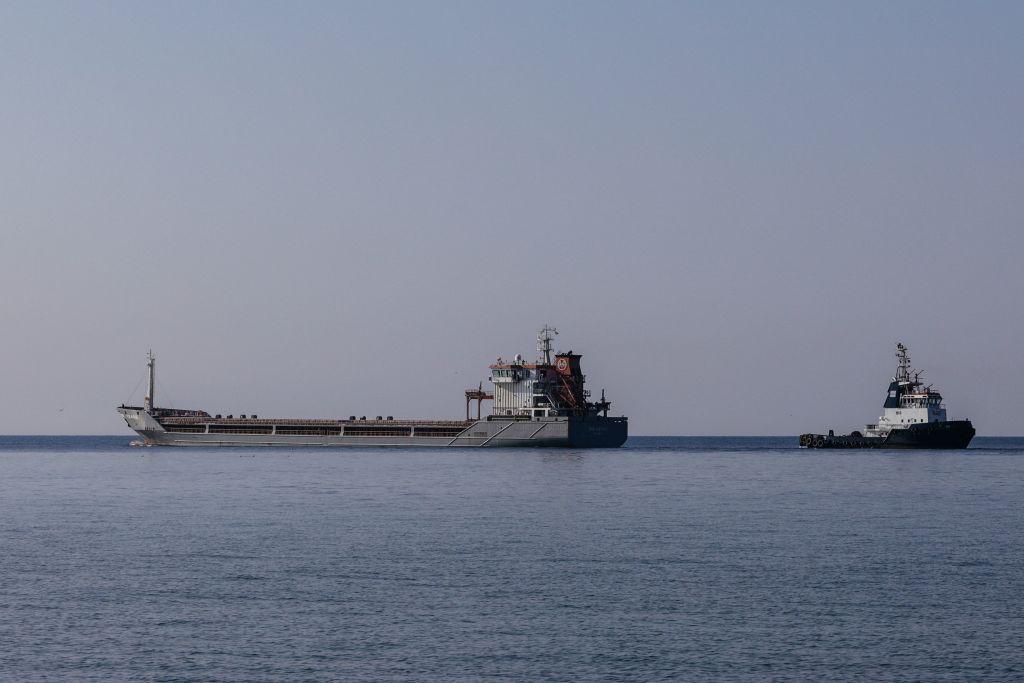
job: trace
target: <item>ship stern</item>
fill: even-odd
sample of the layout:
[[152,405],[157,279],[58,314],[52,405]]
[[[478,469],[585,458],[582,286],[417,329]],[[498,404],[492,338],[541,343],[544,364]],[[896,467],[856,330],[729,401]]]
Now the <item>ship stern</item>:
[[622,417],[588,416],[584,418],[571,418],[568,427],[568,446],[576,448],[617,448],[622,446],[628,438],[628,418]]

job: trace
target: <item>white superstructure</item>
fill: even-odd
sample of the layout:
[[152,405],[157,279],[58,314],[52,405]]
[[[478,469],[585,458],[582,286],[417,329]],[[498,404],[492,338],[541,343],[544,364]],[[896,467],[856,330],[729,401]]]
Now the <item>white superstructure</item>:
[[537,341],[538,357],[536,363],[527,363],[519,353],[510,363],[500,359],[490,366],[493,389],[492,416],[541,419],[562,416],[577,416],[607,414],[609,403],[602,397],[601,401],[589,402],[590,391],[583,388],[586,378],[581,371],[580,360],[581,356],[570,351],[552,354],[552,342],[558,331],[546,325],[539,333]]
[[897,343],[898,368],[896,376],[892,378],[882,414],[876,424],[866,424],[864,436],[885,436],[894,429],[903,429],[913,424],[943,422],[947,421],[946,410],[940,393],[921,383],[919,378],[921,373],[911,370],[908,349],[901,343]]

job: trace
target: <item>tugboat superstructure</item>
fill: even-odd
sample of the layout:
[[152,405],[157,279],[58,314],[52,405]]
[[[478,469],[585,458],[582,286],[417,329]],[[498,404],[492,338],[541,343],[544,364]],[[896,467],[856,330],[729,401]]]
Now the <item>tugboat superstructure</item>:
[[[510,363],[499,359],[490,366],[492,391],[488,392],[481,386],[466,391],[466,420],[396,420],[390,417],[335,419],[262,419],[254,415],[214,415],[204,411],[155,408],[155,356],[150,352],[147,357],[148,390],[142,406],[121,406],[117,409],[130,427],[143,437],[143,445],[214,446],[345,446],[537,447],[621,447],[628,435],[628,418],[607,416],[611,403],[603,398],[591,402],[580,364],[581,354],[552,352],[552,341],[558,330],[545,326],[538,335],[538,359],[529,364],[518,353]],[[481,418],[483,400],[492,401],[492,415]],[[477,419],[470,419],[471,402],[477,401]]]
[[876,423],[866,425],[863,432],[855,431],[846,436],[836,436],[831,429],[827,435],[805,434],[800,436],[800,446],[814,448],[912,448],[957,449],[966,448],[976,433],[969,419],[949,421],[941,394],[920,381],[921,372],[911,369],[909,351],[903,343],[897,343],[898,371],[890,383],[882,414]]

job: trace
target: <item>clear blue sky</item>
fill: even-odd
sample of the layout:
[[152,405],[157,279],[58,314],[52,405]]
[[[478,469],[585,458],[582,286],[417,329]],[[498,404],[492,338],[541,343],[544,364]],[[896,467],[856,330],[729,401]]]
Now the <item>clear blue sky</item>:
[[878,416],[899,339],[946,397],[951,416],[971,416],[982,435],[1022,434],[1024,251],[1024,2],[623,2],[475,2],[255,3],[17,2],[0,4],[0,317],[0,433],[128,433],[112,407],[140,397],[145,352],[152,347],[159,357],[159,403],[222,412],[296,416],[455,417],[463,412],[462,390],[482,380],[496,355],[534,354],[534,333],[546,322],[562,330],[557,345],[580,352],[593,390],[604,388],[635,434],[790,434],[826,428],[850,430]]

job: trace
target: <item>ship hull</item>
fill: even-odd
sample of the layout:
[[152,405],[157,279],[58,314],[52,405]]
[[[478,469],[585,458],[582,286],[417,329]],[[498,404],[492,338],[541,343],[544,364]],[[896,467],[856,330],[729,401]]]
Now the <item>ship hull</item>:
[[429,448],[444,447],[615,448],[623,445],[628,435],[628,418],[595,416],[515,420],[494,418],[467,422],[379,420],[281,420],[176,418],[162,419],[139,408],[121,407],[119,411],[128,425],[142,437],[144,445],[211,447],[327,447],[401,447]]
[[966,449],[976,433],[970,420],[954,420],[910,425],[906,428],[892,430],[885,436],[863,436],[857,433],[849,435],[838,435],[804,434],[799,437],[799,446],[807,448],[837,448],[844,449],[867,448],[902,449]]

